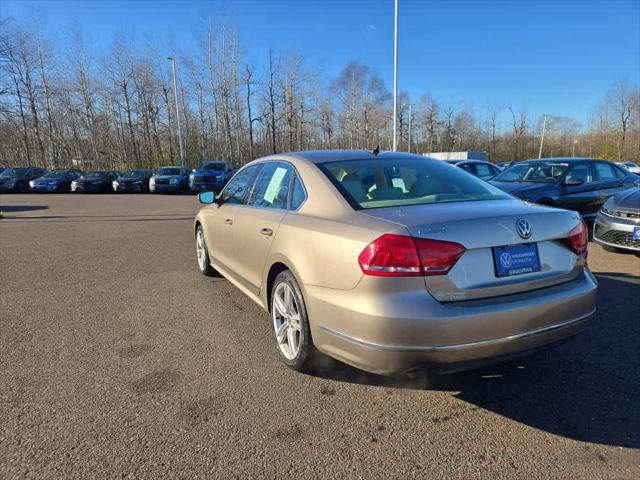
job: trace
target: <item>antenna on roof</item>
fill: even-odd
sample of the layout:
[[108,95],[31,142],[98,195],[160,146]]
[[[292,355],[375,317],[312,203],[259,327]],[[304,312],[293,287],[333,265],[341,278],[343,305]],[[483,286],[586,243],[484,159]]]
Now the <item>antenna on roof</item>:
[[372,154],[376,156],[380,153],[380,145],[377,145],[375,149],[372,150]]

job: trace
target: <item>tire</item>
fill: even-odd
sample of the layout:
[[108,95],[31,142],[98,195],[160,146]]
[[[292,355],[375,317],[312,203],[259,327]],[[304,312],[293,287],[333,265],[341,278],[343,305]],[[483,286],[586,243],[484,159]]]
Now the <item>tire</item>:
[[198,263],[198,267],[201,273],[206,276],[215,276],[216,272],[214,268],[211,266],[205,238],[203,229],[201,225],[198,225],[196,232],[196,254]]
[[286,270],[277,275],[271,291],[270,308],[274,337],[279,355],[285,364],[296,371],[307,371],[315,352],[313,345],[304,298],[296,280],[290,271]]

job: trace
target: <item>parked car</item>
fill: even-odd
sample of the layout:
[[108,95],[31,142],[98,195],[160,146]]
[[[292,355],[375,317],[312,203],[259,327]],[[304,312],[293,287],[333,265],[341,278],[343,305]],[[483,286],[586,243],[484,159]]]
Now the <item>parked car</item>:
[[636,163],[630,162],[616,162],[616,164],[637,175],[640,175],[640,165],[639,167]]
[[153,174],[150,170],[130,170],[125,173],[118,176],[112,183],[112,188],[114,192],[139,192],[143,193],[149,191],[149,181]]
[[24,193],[29,191],[29,182],[34,179],[46,174],[46,169],[35,167],[20,167],[18,168],[6,168],[0,175],[0,192],[13,192]]
[[198,168],[193,170],[189,177],[189,187],[191,191],[220,191],[232,176],[233,170],[230,163],[225,161],[205,161]]
[[293,369],[304,370],[318,351],[365,370],[389,376],[427,365],[442,372],[466,369],[523,353],[581,332],[595,313],[597,285],[586,264],[587,228],[576,212],[527,204],[445,162],[400,152],[319,151],[275,155],[251,162],[238,171],[218,196],[209,191],[198,194],[203,205],[194,222],[197,264],[202,274],[211,275],[217,270],[269,313],[276,346],[282,360]]
[[188,188],[188,173],[187,169],[179,166],[166,166],[160,168],[151,178],[149,182],[150,192],[153,193],[180,193],[186,191]]
[[502,171],[499,168],[490,162],[479,160],[447,160],[447,162],[456,166],[484,180],[489,180]]
[[71,191],[71,183],[83,175],[82,171],[75,169],[55,169],[44,174],[44,175],[29,182],[30,190],[33,192],[56,192],[58,193]]
[[638,181],[638,177],[608,161],[585,158],[546,158],[548,159],[530,160],[517,163],[492,179],[491,184],[526,201],[578,211],[584,219],[593,219],[599,209],[609,197],[633,185]]
[[116,171],[92,171],[85,174],[71,183],[71,192],[96,193],[108,193],[112,191],[112,182],[121,174]]
[[593,238],[595,242],[600,244],[610,251],[633,251],[640,255],[640,187],[635,187],[623,191],[610,198],[597,213],[593,229]]

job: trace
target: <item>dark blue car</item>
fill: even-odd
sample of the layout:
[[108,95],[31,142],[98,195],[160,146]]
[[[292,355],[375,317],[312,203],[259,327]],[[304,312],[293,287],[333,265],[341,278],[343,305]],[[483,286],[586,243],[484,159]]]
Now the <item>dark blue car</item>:
[[596,213],[608,198],[623,190],[639,183],[640,178],[610,162],[598,159],[582,158],[549,158],[523,161],[513,165],[491,179],[490,183],[508,193],[530,202],[577,211],[587,220],[595,217]]
[[38,178],[30,181],[29,185],[32,192],[58,192],[69,192],[71,189],[71,183],[79,178],[83,175],[82,171],[75,169],[55,169]]
[[232,176],[233,170],[229,162],[221,161],[205,161],[195,170],[189,175],[189,187],[191,191],[220,191]]

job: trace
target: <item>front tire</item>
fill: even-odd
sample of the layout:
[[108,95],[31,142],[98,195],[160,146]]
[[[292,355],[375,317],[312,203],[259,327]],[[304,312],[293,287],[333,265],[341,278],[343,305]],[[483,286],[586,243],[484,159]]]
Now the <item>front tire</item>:
[[281,358],[287,366],[298,371],[305,371],[310,364],[314,351],[308,320],[307,312],[302,293],[296,280],[290,271],[286,270],[276,276],[272,290],[270,302],[272,322],[277,348]]
[[211,265],[202,225],[198,225],[196,232],[196,252],[198,264],[199,269],[202,274],[206,276],[215,276],[215,269]]

